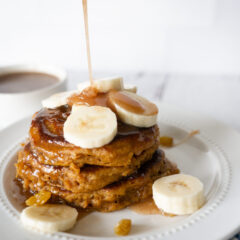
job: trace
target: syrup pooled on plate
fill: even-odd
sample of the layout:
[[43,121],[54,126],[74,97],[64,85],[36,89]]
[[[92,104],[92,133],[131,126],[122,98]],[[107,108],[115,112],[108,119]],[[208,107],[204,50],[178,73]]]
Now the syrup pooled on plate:
[[146,215],[156,215],[156,214],[165,216],[170,217],[174,217],[175,215],[167,213],[166,213],[158,208],[154,202],[155,201],[151,198],[149,198],[149,199],[143,202],[138,203],[131,206],[130,207],[131,210],[139,214]]

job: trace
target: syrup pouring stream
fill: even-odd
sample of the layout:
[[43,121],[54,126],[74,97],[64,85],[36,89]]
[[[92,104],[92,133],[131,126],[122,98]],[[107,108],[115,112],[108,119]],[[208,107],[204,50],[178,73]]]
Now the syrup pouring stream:
[[91,61],[90,48],[89,34],[88,19],[87,2],[87,0],[82,0],[83,9],[84,17],[85,32],[86,44],[87,53],[88,63],[88,68],[90,84],[93,85],[92,67]]

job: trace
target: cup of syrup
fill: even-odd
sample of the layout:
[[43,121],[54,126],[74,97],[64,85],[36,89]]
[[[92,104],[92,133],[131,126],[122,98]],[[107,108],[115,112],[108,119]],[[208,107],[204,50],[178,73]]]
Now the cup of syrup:
[[39,65],[16,65],[14,66],[0,67],[0,107],[1,111],[0,124],[0,129],[5,127],[16,121],[28,116],[39,110],[41,107],[41,100],[42,100],[57,92],[60,92],[66,90],[66,84],[67,76],[65,71],[56,67],[51,66]]

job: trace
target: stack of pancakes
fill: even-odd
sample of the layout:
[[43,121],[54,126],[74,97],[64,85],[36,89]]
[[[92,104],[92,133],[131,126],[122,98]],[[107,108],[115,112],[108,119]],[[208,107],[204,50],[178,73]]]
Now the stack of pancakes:
[[18,161],[16,165],[17,171],[17,177],[22,181],[24,189],[36,192],[43,190],[51,191],[52,195],[64,200],[68,203],[77,207],[94,209],[101,211],[114,211],[144,200],[152,195],[152,187],[153,181],[160,177],[172,174],[178,173],[178,169],[165,158],[163,151],[158,149],[159,137],[159,130],[157,125],[149,128],[139,128],[127,125],[118,121],[118,132],[113,141],[102,147],[90,149],[86,149],[79,147],[67,142],[64,138],[63,133],[63,126],[72,109],[67,105],[53,109],[44,108],[34,116],[30,130],[30,138],[18,155]]

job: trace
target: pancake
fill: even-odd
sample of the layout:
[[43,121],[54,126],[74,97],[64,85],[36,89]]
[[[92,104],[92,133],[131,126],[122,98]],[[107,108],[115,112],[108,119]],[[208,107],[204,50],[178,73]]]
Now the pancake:
[[120,180],[104,187],[99,190],[85,193],[76,193],[56,186],[48,181],[43,181],[36,175],[35,171],[32,167],[25,164],[25,171],[19,171],[18,177],[22,178],[24,189],[34,191],[46,190],[52,192],[52,194],[64,200],[69,204],[78,207],[97,210],[99,211],[108,212],[118,210],[126,207],[134,203],[140,202],[148,198],[152,195],[152,187],[153,181],[160,177],[178,173],[179,171],[176,166],[170,163],[164,156],[163,151],[159,150],[154,153],[154,154],[151,160],[150,160],[145,163],[134,173],[128,176],[124,177]]
[[48,109],[44,108],[34,116],[30,130],[30,139],[32,150],[36,155],[39,155],[39,162],[43,164],[62,166],[68,166],[72,163],[80,167],[85,164],[105,166],[112,167],[112,166],[117,167],[122,166],[137,165],[138,156],[144,151],[150,148],[154,145],[158,144],[159,140],[159,130],[157,125],[147,128],[139,128],[125,124],[119,121],[118,124],[118,132],[115,138],[110,143],[99,148],[86,149],[73,145],[65,140],[63,134],[63,125],[71,111],[71,106],[66,105],[53,109]]
[[[121,179],[122,177],[127,176],[134,173],[139,167],[138,165],[134,165],[126,167],[110,167],[91,165],[85,165],[80,168],[73,163],[68,166],[54,166],[43,164],[38,161],[39,156],[33,153],[29,142],[18,154],[17,173],[19,176],[23,176],[28,179],[31,178],[32,172],[34,173],[33,175],[38,177],[39,181],[44,182],[48,182],[52,185],[74,192],[84,192],[95,191]],[[152,156],[157,149],[159,145],[155,145],[150,148],[142,152],[137,158],[135,162],[142,164],[152,158]],[[28,172],[30,167],[32,171]],[[28,171],[27,172],[23,174],[24,171]]]

